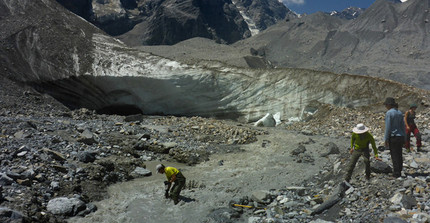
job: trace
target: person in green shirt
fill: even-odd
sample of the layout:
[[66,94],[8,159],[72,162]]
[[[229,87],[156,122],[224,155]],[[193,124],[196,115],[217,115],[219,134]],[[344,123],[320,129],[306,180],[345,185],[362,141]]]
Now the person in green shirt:
[[365,167],[366,179],[370,179],[370,156],[369,143],[371,144],[375,155],[375,159],[381,161],[381,160],[378,156],[378,151],[373,136],[369,133],[369,129],[363,124],[361,123],[353,128],[353,132],[351,138],[351,146],[350,153],[352,154],[350,162],[348,166],[347,171],[345,178],[345,181],[349,182],[356,164],[361,155],[364,159]]
[[[165,182],[166,187],[166,191],[165,195],[167,199],[169,196],[169,189],[171,188],[170,193],[171,191],[170,196],[173,200],[175,205],[179,202],[179,195],[181,191],[185,185],[186,181],[186,179],[180,171],[174,167],[166,167],[162,164],[158,164],[156,167],[157,172],[161,174],[165,174],[167,178],[167,182]],[[174,183],[175,184],[171,187],[172,183]]]

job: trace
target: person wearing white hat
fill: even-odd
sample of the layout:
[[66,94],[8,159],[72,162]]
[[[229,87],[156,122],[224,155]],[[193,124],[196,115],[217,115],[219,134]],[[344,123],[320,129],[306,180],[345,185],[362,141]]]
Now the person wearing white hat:
[[[166,183],[165,181],[166,189],[165,195],[167,199],[169,196],[169,190],[171,191],[170,196],[173,200],[175,205],[179,202],[179,195],[181,191],[185,185],[186,181],[186,179],[183,175],[177,168],[173,167],[166,167],[162,164],[158,164],[156,167],[157,172],[161,174],[165,174],[167,178],[167,179]],[[171,187],[172,183],[174,183],[175,184]]]
[[345,178],[345,181],[349,182],[351,178],[353,171],[358,160],[362,155],[364,159],[365,167],[366,179],[370,179],[370,155],[369,144],[371,144],[374,152],[375,160],[382,160],[378,156],[378,151],[375,142],[374,137],[369,133],[369,129],[363,124],[361,123],[353,128],[353,132],[351,138],[351,146],[350,153],[352,154],[350,162],[348,166],[347,171]]

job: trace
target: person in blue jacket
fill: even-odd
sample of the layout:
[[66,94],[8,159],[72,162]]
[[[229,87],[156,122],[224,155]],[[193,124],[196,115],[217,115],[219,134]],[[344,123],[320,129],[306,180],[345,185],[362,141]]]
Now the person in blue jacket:
[[385,115],[385,129],[384,140],[385,146],[389,149],[393,165],[393,177],[401,177],[401,172],[403,168],[403,163],[402,148],[406,140],[406,133],[404,119],[402,112],[398,110],[398,105],[393,97],[389,97],[385,100],[384,104],[388,110]]

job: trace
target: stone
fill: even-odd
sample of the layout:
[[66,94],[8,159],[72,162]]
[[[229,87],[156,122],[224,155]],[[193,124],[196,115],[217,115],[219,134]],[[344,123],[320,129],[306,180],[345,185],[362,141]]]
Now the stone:
[[419,167],[417,163],[418,162],[413,161],[408,165],[412,168],[417,169]]
[[408,195],[403,195],[401,200],[401,204],[402,204],[404,208],[409,209],[413,209],[411,208],[416,207],[417,203],[416,199],[412,196]]
[[398,217],[388,217],[384,219],[383,223],[406,223],[408,222]]
[[288,190],[293,191],[296,193],[298,194],[296,195],[303,196],[306,194],[306,188],[304,187],[294,186],[290,186],[285,188]]
[[77,140],[79,142],[86,143],[84,144],[91,145],[97,143],[97,140],[95,138],[93,133],[87,129],[85,129],[80,135]]
[[86,206],[84,202],[79,199],[75,198],[59,197],[60,198],[55,198],[49,201],[47,205],[47,211],[48,211],[53,214],[58,215],[71,216],[75,216],[77,213],[86,209]]
[[135,178],[141,177],[144,176],[151,176],[152,174],[153,173],[149,170],[145,168],[140,167],[136,167],[131,173],[130,175]]
[[86,163],[90,163],[95,161],[96,159],[95,153],[94,152],[82,151],[83,152],[78,152],[78,155],[77,156],[79,161]]
[[374,162],[371,162],[371,171],[377,173],[392,173],[392,169],[389,165],[382,161],[378,161],[378,160]]
[[66,159],[63,154],[62,154],[59,152],[52,150],[51,150],[47,148],[43,148],[43,150],[41,150],[49,155],[54,159],[60,161],[65,161]]
[[270,203],[270,193],[269,191],[257,190],[259,191],[254,191],[251,196],[251,199],[259,203],[266,204]]
[[323,146],[326,147],[328,150],[328,152],[321,154],[321,157],[325,157],[329,155],[335,154],[339,154],[340,152],[338,147],[335,143],[331,142],[328,143]]
[[396,193],[392,198],[391,196],[390,200],[392,203],[396,205],[400,204],[403,196],[401,193]]
[[302,153],[306,152],[306,147],[302,145],[299,145],[298,148],[295,149],[290,152],[291,155],[298,155]]

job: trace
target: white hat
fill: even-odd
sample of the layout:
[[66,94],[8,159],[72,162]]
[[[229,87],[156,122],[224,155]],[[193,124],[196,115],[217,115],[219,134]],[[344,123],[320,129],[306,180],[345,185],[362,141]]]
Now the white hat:
[[366,132],[370,129],[368,128],[363,124],[361,123],[359,124],[357,124],[357,126],[353,128],[353,132],[357,134],[361,134]]
[[164,168],[164,165],[160,164],[156,165],[156,170],[158,173],[160,169]]

